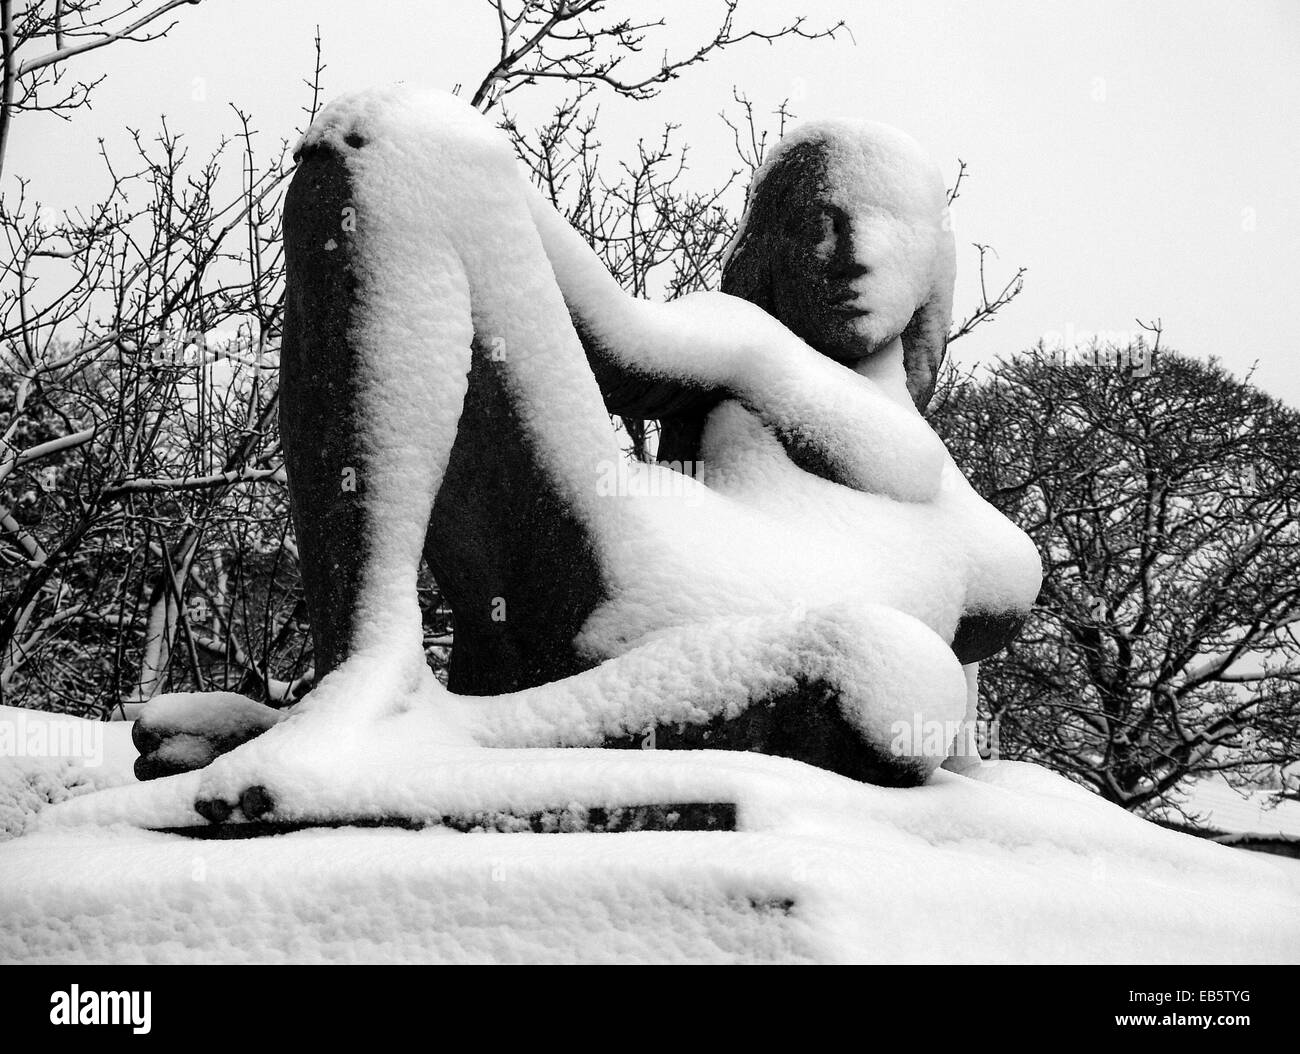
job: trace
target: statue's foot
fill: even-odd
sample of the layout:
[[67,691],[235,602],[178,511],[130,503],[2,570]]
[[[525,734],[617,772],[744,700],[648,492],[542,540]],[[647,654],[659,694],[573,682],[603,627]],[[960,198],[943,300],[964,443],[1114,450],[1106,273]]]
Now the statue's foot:
[[791,758],[857,780],[891,787],[922,784],[944,759],[962,725],[968,698],[966,675],[945,640],[914,617],[876,604],[818,607],[795,616],[738,617],[661,632],[630,651],[577,676],[505,697],[480,700],[473,714],[481,723],[480,742],[504,746],[560,745],[749,751]]
[[205,767],[218,757],[257,737],[283,720],[287,714],[232,692],[196,692],[192,693],[172,693],[156,697],[144,707],[132,728],[132,740],[140,754],[133,765],[137,779],[145,781]]
[[420,657],[419,664],[354,657],[329,674],[285,719],[257,738],[217,758],[204,771],[195,803],[196,811],[212,823],[233,821],[314,822],[347,819],[349,808],[360,808],[368,786],[373,788],[393,768],[414,757],[428,758],[445,747],[470,745],[466,736],[456,727],[450,707],[440,705],[449,697]]

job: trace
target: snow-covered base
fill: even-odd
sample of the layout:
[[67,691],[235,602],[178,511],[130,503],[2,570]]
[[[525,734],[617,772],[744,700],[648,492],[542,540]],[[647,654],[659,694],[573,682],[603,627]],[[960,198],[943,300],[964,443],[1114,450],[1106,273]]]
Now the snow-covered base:
[[[0,961],[332,961],[664,961],[1249,962],[1300,960],[1300,863],[1231,849],[1155,827],[1034,766],[1005,762],[981,765],[962,776],[941,770],[925,787],[899,790],[865,786],[786,759],[715,752],[478,750],[445,760],[421,782],[406,781],[405,800],[455,813],[470,807],[705,801],[735,802],[740,830],[733,833],[514,834],[362,828],[314,829],[255,840],[208,841],[140,829],[142,824],[193,824],[194,775],[85,793],[44,809],[22,836],[0,845]],[[88,782],[75,761],[46,760],[44,780],[74,787],[106,786],[124,779],[126,726],[109,726],[102,771]],[[0,759],[0,793],[10,794],[37,760]]]

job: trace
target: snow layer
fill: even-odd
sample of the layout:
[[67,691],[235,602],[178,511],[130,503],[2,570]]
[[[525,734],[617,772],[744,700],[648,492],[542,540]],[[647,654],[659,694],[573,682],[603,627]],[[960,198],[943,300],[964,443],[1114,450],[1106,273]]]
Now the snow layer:
[[44,807],[93,790],[117,786],[134,781],[133,765],[138,753],[132,743],[129,724],[94,722],[0,705],[0,841],[20,835]]
[[[925,787],[901,790],[867,786],[787,760],[739,753],[580,750],[476,750],[433,766],[425,772],[422,805],[450,812],[491,801],[508,808],[638,802],[731,801],[739,806],[735,833],[509,834],[350,828],[310,830],[253,840],[204,841],[139,829],[142,823],[191,823],[196,774],[87,794],[46,809],[35,829],[0,846],[0,961],[47,962],[523,962],[546,961],[651,962],[1300,962],[1300,863],[1216,845],[1151,825],[1034,766],[1002,762],[936,774]],[[365,807],[375,815],[413,801],[374,800]]]

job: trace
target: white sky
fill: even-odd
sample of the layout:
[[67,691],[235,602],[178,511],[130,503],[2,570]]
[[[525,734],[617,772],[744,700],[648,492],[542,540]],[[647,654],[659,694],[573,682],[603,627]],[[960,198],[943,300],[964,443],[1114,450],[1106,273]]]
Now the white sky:
[[[1256,379],[1266,389],[1300,406],[1300,376],[1291,303],[1300,290],[1300,5],[1292,0],[1246,4],[1197,0],[1059,2],[903,0],[884,2],[745,0],[742,24],[767,29],[801,9],[816,23],[847,19],[855,40],[745,44],[688,73],[650,104],[629,104],[607,97],[602,112],[609,148],[677,121],[692,150],[692,179],[702,190],[732,169],[730,134],[717,116],[737,85],[764,111],[789,96],[798,117],[843,116],[887,121],[913,134],[952,175],[961,156],[971,169],[955,212],[959,244],[991,243],[1007,271],[1029,266],[1026,292],[995,321],[952,346],[958,361],[970,362],[1017,350],[1044,335],[1134,330],[1136,318],[1163,317],[1166,343],[1197,355],[1218,355],[1239,374],[1258,361]],[[4,181],[29,176],[34,193],[55,207],[75,205],[100,189],[94,158],[96,136],[120,146],[122,125],[153,129],[164,112],[173,130],[187,132],[195,152],[235,126],[227,100],[253,113],[267,142],[292,133],[311,66],[313,29],[319,22],[324,42],[326,95],[392,80],[472,89],[495,58],[496,20],[485,0],[389,0],[364,4],[322,0],[206,0],[180,10],[180,22],[166,41],[109,48],[80,60],[79,75],[107,71],[91,112],[66,125],[52,118],[22,116],[14,123]],[[663,11],[669,27],[647,45],[647,59],[695,43],[721,6],[709,0],[614,0],[610,10]],[[975,302],[974,249],[960,256],[957,311],[964,314]],[[555,100],[543,87],[530,96],[538,107]]]

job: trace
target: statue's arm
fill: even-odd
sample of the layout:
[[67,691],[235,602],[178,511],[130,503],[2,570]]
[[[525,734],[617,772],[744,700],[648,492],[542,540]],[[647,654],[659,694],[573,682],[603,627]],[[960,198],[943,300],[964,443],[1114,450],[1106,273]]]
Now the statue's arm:
[[575,317],[574,322],[589,363],[609,413],[642,420],[660,420],[703,412],[725,397],[727,393],[699,378],[669,376],[658,374],[636,362],[630,362],[610,351],[585,325],[581,318]]
[[531,184],[526,188],[533,220],[608,407],[631,416],[667,417],[726,398],[736,399],[773,430],[796,463],[817,474],[852,487],[910,501],[927,501],[936,494],[947,451],[915,410],[895,403],[875,384],[817,353],[756,305],[724,293],[700,292],[670,303],[651,302],[626,295],[583,239]]

